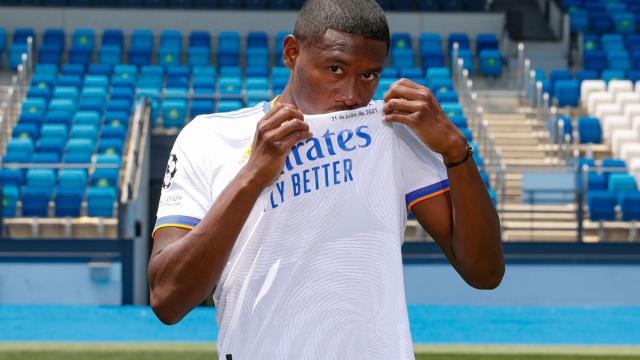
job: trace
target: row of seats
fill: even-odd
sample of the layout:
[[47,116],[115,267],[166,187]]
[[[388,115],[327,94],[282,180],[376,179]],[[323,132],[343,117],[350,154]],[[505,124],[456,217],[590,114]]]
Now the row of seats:
[[583,38],[583,64],[585,69],[594,70],[600,72],[606,69],[612,69],[627,72],[640,69],[640,35],[634,34],[626,36],[615,34],[595,35],[585,35]]
[[[9,49],[9,68],[15,70],[21,62],[21,55],[27,51],[26,40],[29,36],[35,40],[34,47],[39,64],[56,64],[67,63],[88,66],[93,63],[108,65],[114,65],[122,63],[126,56],[127,63],[140,67],[154,63],[164,66],[171,66],[184,64],[192,67],[212,65],[212,37],[208,31],[194,31],[189,34],[186,49],[183,45],[183,34],[175,30],[165,30],[160,33],[158,47],[153,32],[143,29],[134,30],[126,47],[124,31],[113,29],[106,30],[102,33],[100,43],[94,31],[90,29],[76,29],[72,35],[71,46],[67,48],[65,32],[61,29],[47,29],[39,40],[33,29],[21,28],[15,31],[12,37],[13,41]],[[283,32],[276,34],[273,61],[271,55],[268,35],[264,32],[251,32],[247,34],[245,48],[239,32],[221,32],[217,38],[217,45],[215,61],[218,67],[239,66],[243,64],[248,72],[265,75],[270,65],[282,66],[283,39],[290,33]],[[391,41],[391,65],[399,69],[419,67],[425,68],[445,66],[445,52],[442,45],[444,41],[438,33],[421,33],[419,39],[419,57],[414,50],[412,36],[408,33],[393,33]],[[467,33],[451,33],[447,40],[447,53],[450,59],[454,42],[459,44],[458,57],[463,59],[466,68],[473,74],[477,60],[479,73],[488,76],[500,76],[503,68],[503,57],[499,50],[498,37],[494,34],[479,34],[475,40],[475,49],[471,50],[471,42]],[[0,54],[6,47],[6,34],[0,28]]]
[[[3,217],[10,217],[22,216],[27,217],[47,217],[51,215],[58,217],[78,217],[82,215],[97,217],[113,217],[117,194],[116,186],[89,186],[87,170],[83,169],[61,169],[57,171],[53,169],[30,169],[26,171],[25,181],[21,184],[14,178],[23,177],[23,169],[3,168],[2,172],[3,188]],[[93,176],[100,171],[108,171],[114,169],[96,169]]]
[[[246,9],[250,10],[269,9],[287,10],[300,8],[305,0],[0,0],[0,5],[47,6],[108,7],[168,8],[225,9]],[[377,0],[384,10],[411,10],[434,11],[483,11],[486,7],[486,0]]]
[[601,0],[592,1],[572,0],[562,0],[563,5],[566,7],[570,15],[571,31],[575,33],[596,33],[601,34],[613,32],[628,34],[635,33],[638,26],[640,10],[640,1],[636,0],[623,0],[619,1]]
[[640,220],[640,195],[636,180],[627,170],[625,161],[619,159],[607,158],[601,160],[597,163],[593,158],[579,158],[577,162],[578,168],[578,184],[582,187],[583,180],[587,180],[586,193],[586,202],[589,213],[589,218],[593,221],[636,221]]

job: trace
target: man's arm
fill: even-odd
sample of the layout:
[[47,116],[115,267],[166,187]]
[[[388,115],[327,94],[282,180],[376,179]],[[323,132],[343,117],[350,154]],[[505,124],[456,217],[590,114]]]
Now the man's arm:
[[[450,262],[467,283],[476,288],[491,289],[498,286],[504,274],[504,260],[502,251],[500,225],[496,210],[485,188],[473,159],[469,158],[464,162],[447,170],[450,192],[416,203],[411,210],[422,226],[430,233]],[[446,117],[430,90],[405,79],[401,79],[393,85],[385,96],[385,120],[404,124],[411,128],[426,145],[443,156],[445,163],[454,163],[462,160],[466,156],[467,144],[466,140],[460,132]]]
[[285,160],[293,145],[312,136],[300,110],[290,105],[277,104],[258,124],[251,155],[247,164],[221,193],[207,213],[196,227],[190,231],[172,227],[162,228],[156,232],[148,268],[151,306],[160,320],[167,324],[177,323],[192,309],[203,301],[210,293],[219,279],[232,248],[254,205],[264,188],[273,183],[281,171]]

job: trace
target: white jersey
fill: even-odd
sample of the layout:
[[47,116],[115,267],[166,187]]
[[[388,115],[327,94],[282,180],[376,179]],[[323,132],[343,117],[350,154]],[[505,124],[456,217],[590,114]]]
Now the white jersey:
[[[441,157],[430,150],[404,125],[383,123],[382,102],[373,102],[361,109],[305,117],[314,136],[293,148],[278,179],[260,195],[230,254],[214,294],[219,329],[218,348],[221,360],[231,353],[233,359],[325,360],[330,359],[415,359],[405,299],[401,247],[406,224],[407,208],[419,201],[449,190],[446,171]],[[159,207],[156,229],[167,226],[191,228],[197,225],[226,186],[247,162],[257,123],[270,105],[264,104],[230,113],[199,116],[186,126],[176,140],[168,166]]]

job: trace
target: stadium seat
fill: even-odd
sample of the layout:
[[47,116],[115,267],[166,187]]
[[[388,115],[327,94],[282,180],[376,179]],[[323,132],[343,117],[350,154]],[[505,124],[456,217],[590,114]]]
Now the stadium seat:
[[578,106],[580,97],[579,90],[579,85],[578,81],[574,80],[558,80],[555,84],[554,94],[557,100],[559,106],[563,107],[568,106],[574,107]]
[[12,133],[12,137],[15,138],[26,139],[30,139],[34,142],[39,136],[39,128],[36,124],[24,123],[18,123],[13,129]]
[[238,100],[223,99],[218,101],[217,107],[217,111],[218,113],[227,112],[238,110],[240,110],[243,106],[242,101]]
[[124,45],[124,35],[122,30],[118,29],[105,29],[102,36],[102,47],[108,46],[112,46],[117,48],[122,49]]
[[217,62],[218,66],[239,66],[240,42],[240,36],[238,32],[224,31],[219,33],[218,43]]
[[187,101],[184,99],[165,99],[162,104],[162,109],[163,127],[175,127],[182,128],[185,123],[186,114],[187,110]]
[[59,171],[55,198],[55,215],[59,217],[64,217],[68,216],[73,217],[79,217],[81,214],[81,205],[84,198],[87,182],[87,177],[86,170],[78,169],[62,169]]
[[34,144],[32,139],[26,138],[12,138],[8,140],[6,153],[5,154],[3,160],[4,163],[12,163],[10,162],[23,163],[30,162],[34,152]]
[[109,164],[118,166],[113,168],[101,168],[97,167],[93,173],[91,177],[91,185],[98,187],[117,187],[118,183],[119,171],[121,163],[119,155],[115,154],[97,154],[95,162],[96,165],[101,164]]
[[95,45],[95,32],[91,29],[78,29],[73,32],[72,44],[69,53],[69,62],[73,64],[80,64],[87,65],[92,62],[92,56]]
[[586,52],[584,55],[583,61],[585,69],[598,71],[599,72],[603,70],[607,67],[607,60],[606,53],[601,50],[593,50],[595,51]]
[[190,113],[191,118],[194,118],[199,115],[204,114],[210,114],[214,112],[214,101],[209,99],[194,99],[191,104]]
[[623,221],[640,221],[640,192],[631,192],[620,195],[619,202]]
[[55,172],[51,169],[29,169],[27,172],[27,181],[22,194],[23,216],[37,216],[44,217],[48,216],[49,201],[52,199],[55,182]]
[[59,158],[62,156],[67,140],[66,138],[55,136],[57,137],[43,137],[39,138],[36,144],[36,150],[39,152],[55,153]]
[[409,48],[396,48],[391,50],[391,57],[393,66],[399,69],[404,68],[415,67],[415,62],[414,55],[413,51]]
[[496,34],[491,34],[481,33],[476,36],[476,55],[480,55],[483,50],[498,50],[498,40]]
[[589,191],[587,194],[587,204],[589,211],[589,218],[593,221],[612,221],[616,219],[615,205],[616,203],[615,195],[613,193],[606,191]]
[[117,193],[116,189],[112,187],[90,187],[87,196],[87,212],[89,217],[114,217],[114,205],[116,201]]
[[468,35],[465,33],[460,33],[452,32],[454,33],[450,33],[448,40],[448,49],[450,56],[451,54],[454,43],[458,43],[459,47],[459,49],[468,49],[470,48],[470,44]]
[[135,29],[132,34],[131,44],[128,51],[128,60],[130,64],[140,67],[151,64],[151,56],[153,49],[153,34],[150,30],[142,29]]
[[578,129],[579,139],[581,144],[593,143],[598,144],[602,143],[602,132],[600,122],[597,118],[585,116],[580,116],[578,119]]
[[17,205],[18,200],[20,197],[20,191],[18,186],[12,185],[3,185],[2,188],[2,212],[4,217],[16,217]]
[[479,70],[482,75],[489,76],[499,76],[502,74],[503,64],[502,57],[501,53],[497,50],[491,49],[484,49],[480,51]]
[[123,140],[118,138],[106,138],[102,137],[99,142],[98,147],[97,154],[111,154],[122,155],[122,153],[124,146]]
[[95,145],[95,141],[92,141],[88,138],[73,138],[68,141],[63,159],[64,162],[69,163],[87,163],[91,162],[91,157],[94,150]]

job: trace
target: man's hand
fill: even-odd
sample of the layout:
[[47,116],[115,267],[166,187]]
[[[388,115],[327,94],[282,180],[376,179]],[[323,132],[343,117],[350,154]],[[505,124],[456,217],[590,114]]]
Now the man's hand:
[[431,90],[407,79],[400,79],[394,83],[384,97],[385,104],[383,109],[385,114],[385,121],[402,123],[412,129],[422,140],[428,146],[434,151],[442,155],[446,163],[459,161],[465,157],[467,149],[465,137],[445,115]]
[[303,121],[303,114],[295,105],[277,103],[274,107],[258,122],[250,157],[247,164],[243,170],[248,172],[250,177],[255,185],[263,188],[273,183],[280,173],[284,165],[286,158],[295,144],[312,136],[307,123]]

